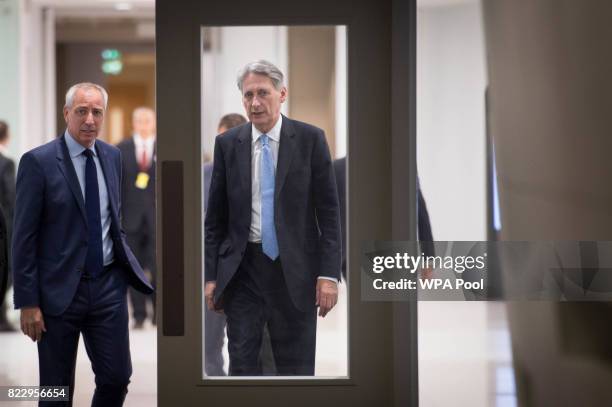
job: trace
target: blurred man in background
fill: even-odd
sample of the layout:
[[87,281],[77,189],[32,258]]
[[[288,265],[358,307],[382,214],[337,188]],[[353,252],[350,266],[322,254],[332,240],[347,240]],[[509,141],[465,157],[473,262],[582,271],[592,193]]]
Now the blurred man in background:
[[[225,331],[226,319],[224,314],[214,312],[205,307],[205,371],[208,376],[223,376],[227,373],[223,370],[224,362],[222,353],[225,337]],[[221,135],[231,128],[241,125],[248,121],[241,114],[232,113],[225,115],[220,119],[217,130],[217,134]],[[210,162],[204,165],[204,211],[207,211],[211,176],[214,163]]]
[[[133,111],[133,136],[116,146],[122,151],[123,170],[122,175],[123,216],[122,222],[128,242],[139,262],[149,275],[154,287],[156,279],[155,244],[155,186],[156,118],[155,113],[152,109],[145,107],[139,107]],[[131,287],[130,294],[133,311],[134,329],[141,329],[148,315],[147,308],[147,297],[152,302],[153,310],[151,317],[152,324],[156,325],[155,296],[146,296]]]
[[[345,156],[334,160],[334,169],[339,199],[342,243],[342,275],[345,280],[347,279],[347,258],[348,244],[346,232],[346,197],[347,179],[346,175],[347,171],[347,158]],[[429,215],[424,197],[421,190],[419,180],[417,176],[417,208],[418,224],[417,237],[420,242],[421,249],[425,256],[435,256],[432,230]],[[425,279],[431,278],[433,271],[431,268],[425,268],[421,270],[421,277]]]

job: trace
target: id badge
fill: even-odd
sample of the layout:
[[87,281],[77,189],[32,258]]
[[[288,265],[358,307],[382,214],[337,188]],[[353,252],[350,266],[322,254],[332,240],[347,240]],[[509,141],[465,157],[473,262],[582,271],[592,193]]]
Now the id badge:
[[143,172],[139,172],[136,179],[135,184],[136,187],[143,190],[147,188],[149,181],[150,177],[147,173]]

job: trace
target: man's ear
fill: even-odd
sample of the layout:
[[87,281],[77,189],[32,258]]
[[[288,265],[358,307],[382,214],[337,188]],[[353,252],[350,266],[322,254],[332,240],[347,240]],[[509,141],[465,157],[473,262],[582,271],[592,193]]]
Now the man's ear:
[[280,91],[280,100],[282,104],[286,99],[288,95],[288,91],[286,87],[282,87]]
[[64,118],[66,123],[67,123],[68,119],[69,110],[68,107],[64,106],[63,111]]

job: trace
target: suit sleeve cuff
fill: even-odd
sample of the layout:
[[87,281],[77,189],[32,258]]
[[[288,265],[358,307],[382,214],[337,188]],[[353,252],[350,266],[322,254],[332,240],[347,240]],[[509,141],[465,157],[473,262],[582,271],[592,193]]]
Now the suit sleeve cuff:
[[323,276],[319,276],[318,279],[323,279],[333,281],[337,283],[338,283],[338,279],[331,277]]

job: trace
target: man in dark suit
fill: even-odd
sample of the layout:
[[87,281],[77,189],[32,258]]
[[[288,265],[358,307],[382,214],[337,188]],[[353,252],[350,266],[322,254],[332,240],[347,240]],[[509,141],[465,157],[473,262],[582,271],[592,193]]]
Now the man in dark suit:
[[6,291],[8,280],[9,271],[8,250],[8,229],[4,214],[0,207],[0,303],[4,303]]
[[[15,200],[15,164],[7,155],[7,146],[10,138],[9,125],[5,122],[0,120],[0,208],[3,212],[6,227],[5,232],[6,233],[5,240],[6,244],[10,240]],[[5,332],[14,331],[14,329],[9,323],[7,319],[7,307],[3,300],[0,304],[0,332]],[[4,297],[11,284],[10,272],[6,274],[8,275],[5,285],[0,285],[0,297]],[[2,267],[6,266],[9,271],[9,258],[3,260]]]
[[[222,376],[226,375],[222,351],[225,340],[225,333],[226,319],[224,315],[205,308],[205,325],[204,329],[205,339],[205,373],[209,376]],[[217,134],[222,134],[230,129],[246,123],[247,121],[241,114],[231,113],[223,116],[218,123]],[[206,163],[203,170],[204,180],[204,210],[206,213],[208,206],[208,199],[210,188],[210,183],[213,167],[213,163]]]
[[209,309],[223,309],[227,317],[228,345],[231,375],[261,375],[259,359],[264,325],[268,326],[278,375],[314,375],[317,305],[321,316],[325,316],[336,304],[341,262],[339,206],[332,161],[323,131],[313,126],[280,115],[280,108],[287,96],[283,75],[279,69],[267,61],[249,63],[241,72],[237,82],[250,123],[235,128],[216,138],[212,179],[205,223],[205,297]]
[[[126,233],[128,244],[145,271],[149,271],[154,286],[156,278],[155,243],[155,160],[156,120],[155,113],[152,109],[145,107],[139,107],[133,111],[133,127],[134,133],[132,137],[122,142],[117,146],[122,154],[123,171],[122,186],[123,210],[123,227]],[[151,299],[153,307],[152,323],[156,324],[155,309],[155,296],[146,296],[134,288],[130,288],[130,296],[133,310],[134,328],[141,329],[147,317],[147,298]]]
[[71,399],[74,388],[74,373],[79,335],[82,334],[95,376],[96,389],[92,401],[93,406],[121,406],[127,393],[127,388],[132,371],[129,346],[127,303],[127,285],[131,285],[146,293],[153,293],[152,288],[127,243],[120,227],[121,205],[120,191],[121,155],[118,149],[96,139],[103,124],[108,97],[103,87],[90,83],[79,83],[68,90],[63,111],[67,127],[62,136],[23,155],[18,170],[13,242],[14,303],[16,308],[21,309],[22,332],[38,343],[40,386],[70,386]]

